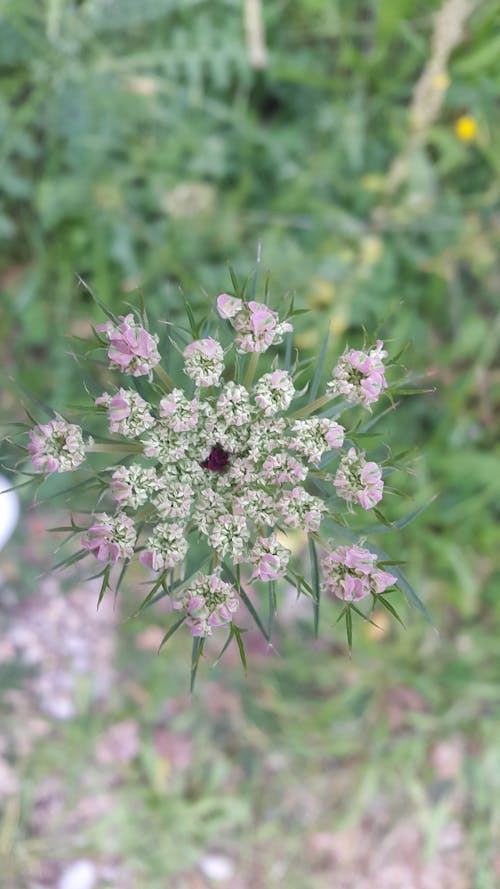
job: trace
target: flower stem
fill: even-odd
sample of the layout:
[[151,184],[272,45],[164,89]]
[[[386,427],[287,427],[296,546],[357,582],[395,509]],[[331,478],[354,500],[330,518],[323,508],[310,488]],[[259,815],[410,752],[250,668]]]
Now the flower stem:
[[327,394],[322,396],[314,401],[295,412],[291,416],[291,418],[296,419],[302,418],[307,416],[326,404],[330,401],[337,397],[335,394]]
[[115,444],[111,443],[101,444],[93,444],[85,448],[87,452],[93,452],[110,453],[117,452],[134,454],[143,452],[142,444],[138,443],[117,443]]
[[245,375],[243,383],[244,387],[248,390],[250,390],[253,381],[257,366],[259,355],[257,352],[253,352],[250,359]]
[[173,381],[169,375],[160,365],[155,365],[154,370],[161,381],[168,391],[172,391],[175,387]]

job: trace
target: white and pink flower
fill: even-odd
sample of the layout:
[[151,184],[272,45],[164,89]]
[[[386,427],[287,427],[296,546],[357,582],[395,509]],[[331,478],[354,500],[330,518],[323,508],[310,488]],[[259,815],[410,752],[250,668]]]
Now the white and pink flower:
[[119,316],[118,325],[109,320],[96,328],[97,332],[105,334],[109,341],[108,357],[112,368],[117,368],[124,373],[129,373],[136,377],[150,374],[152,370],[161,361],[157,346],[159,338],[156,334],[152,335],[142,326],[136,322],[132,313],[125,316]]
[[218,386],[224,367],[224,354],[221,344],[212,337],[208,337],[191,343],[184,349],[183,356],[185,360],[185,373],[193,380],[198,387]]
[[137,536],[133,519],[122,512],[112,516],[105,513],[100,513],[93,516],[94,522],[81,539],[82,547],[95,555],[98,560],[114,564],[119,558],[131,558],[133,554]]
[[229,320],[236,332],[235,341],[239,351],[243,353],[254,352],[264,352],[272,345],[281,342],[285,334],[292,331],[292,325],[288,322],[280,322],[278,314],[263,303],[259,303],[253,300],[247,302],[224,293],[219,295],[217,299],[217,306],[219,314],[224,320]]
[[163,521],[155,527],[150,537],[146,540],[144,549],[139,556],[139,560],[146,566],[156,572],[171,568],[183,560],[187,552],[187,543],[184,525],[178,524],[169,524]]
[[155,425],[155,421],[150,412],[148,403],[135,391],[121,388],[112,396],[105,392],[95,400],[96,405],[107,407],[109,426],[111,433],[118,433],[126,437],[137,437]]
[[292,429],[291,447],[310,462],[319,463],[325,451],[342,447],[344,440],[344,428],[332,419],[314,417],[303,420],[297,420],[293,422]]
[[273,534],[268,537],[258,537],[256,542],[250,554],[250,561],[253,567],[252,579],[258,579],[265,582],[278,580],[280,578],[285,576],[289,559],[291,554],[290,550],[280,544],[275,535]]
[[367,352],[359,350],[347,349],[339,359],[333,371],[332,378],[327,387],[330,393],[344,395],[348,401],[361,404],[368,408],[377,401],[380,395],[387,386],[383,361],[387,356],[387,351],[383,347],[383,342],[379,340],[374,348]]
[[221,627],[231,622],[240,604],[234,587],[221,579],[218,573],[207,575],[196,573],[184,591],[174,602],[174,610],[186,610],[186,623],[190,630],[193,637],[204,637],[212,635],[213,629]]
[[147,502],[160,485],[155,469],[134,464],[128,467],[120,466],[112,473],[110,489],[112,495],[122,508],[136,509]]
[[280,412],[285,411],[289,406],[295,394],[295,388],[291,377],[289,373],[283,370],[278,369],[261,377],[255,385],[254,390],[254,396],[255,402],[265,416],[270,417],[275,415]]
[[349,547],[341,546],[326,553],[321,560],[322,578],[322,591],[327,594],[332,595],[347,602],[357,602],[371,594],[377,595],[383,592],[396,583],[397,578],[389,573],[377,567],[377,556],[368,550],[357,545]]
[[[86,447],[80,426],[68,423],[61,416],[57,416],[48,423],[35,426],[29,433],[30,441],[27,447],[33,464],[37,471],[46,473],[74,471],[84,462],[86,454]],[[93,445],[92,439],[88,440],[87,446]]]
[[367,510],[372,508],[380,502],[383,496],[384,484],[382,477],[382,469],[378,464],[372,461],[366,461],[364,453],[357,451],[351,447],[346,454],[342,457],[334,479],[334,486],[338,495],[348,502],[353,502],[361,505],[363,509]]

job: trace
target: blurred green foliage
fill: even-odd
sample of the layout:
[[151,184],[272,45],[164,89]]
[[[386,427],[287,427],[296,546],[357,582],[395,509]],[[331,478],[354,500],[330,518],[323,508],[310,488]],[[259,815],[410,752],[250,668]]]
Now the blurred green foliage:
[[[417,505],[438,490],[440,497],[389,549],[406,558],[408,574],[427,602],[443,634],[440,654],[426,657],[427,628],[377,647],[361,645],[361,670],[382,658],[409,685],[422,682],[432,715],[414,722],[424,741],[396,747],[395,757],[415,757],[425,774],[425,738],[445,721],[450,731],[467,731],[495,699],[493,673],[479,692],[475,677],[494,655],[499,628],[498,582],[499,454],[500,229],[499,0],[484,0],[473,5],[447,64],[432,68],[451,26],[432,36],[438,4],[429,0],[267,0],[263,3],[268,65],[258,71],[250,65],[241,2],[227,0],[4,0],[0,9],[0,125],[2,133],[0,173],[0,328],[4,364],[12,375],[60,408],[78,392],[79,371],[68,356],[67,332],[84,334],[96,311],[76,281],[77,272],[114,308],[141,288],[152,317],[176,319],[182,311],[179,283],[197,305],[229,286],[224,262],[229,258],[244,275],[253,267],[258,239],[262,241],[264,265],[272,270],[275,304],[286,289],[297,291],[297,306],[313,310],[297,324],[296,344],[314,354],[329,323],[333,334],[332,355],[378,327],[395,352],[409,340],[406,362],[435,393],[407,400],[387,421],[388,439],[396,450],[415,446],[415,474],[404,483]],[[273,675],[269,709],[296,693],[298,711],[312,680],[298,653]],[[349,705],[371,725],[383,709],[380,687],[360,679]],[[310,713],[313,735],[344,719],[344,698],[332,712],[327,708]],[[472,119],[471,137],[464,140],[454,126],[463,115]],[[2,397],[3,412],[11,417],[19,408],[9,389]],[[272,735],[275,726],[250,704],[251,718]],[[416,86],[426,67],[431,77],[419,101]],[[445,695],[452,695],[461,714],[449,717]],[[408,511],[408,504],[388,504],[391,518]],[[454,655],[453,642],[465,635],[470,642]],[[293,737],[294,751],[308,747],[303,737]],[[435,697],[443,676],[447,677],[439,702]],[[452,19],[461,4],[448,2]],[[437,112],[421,122],[435,100]],[[292,716],[286,706],[281,714],[287,725]],[[385,741],[379,740],[383,773]],[[481,876],[476,886],[494,886]],[[487,757],[480,768],[495,770]],[[492,731],[487,719],[478,733]]]
[[[197,304],[228,286],[224,263],[229,257],[245,275],[254,262],[257,240],[262,240],[264,264],[272,270],[275,301],[286,290],[296,290],[298,306],[312,308],[297,335],[297,345],[314,351],[327,323],[335,335],[331,359],[347,339],[355,342],[363,324],[371,332],[378,324],[395,349],[410,340],[407,363],[436,387],[436,395],[417,398],[395,415],[388,429],[393,442],[422,449],[414,487],[423,501],[437,489],[442,495],[422,527],[424,540],[408,535],[424,560],[454,576],[460,597],[474,611],[481,586],[476,561],[491,549],[500,483],[492,447],[498,414],[499,274],[499,123],[496,97],[500,83],[492,26],[500,4],[494,0],[475,6],[448,65],[436,74],[420,105],[425,109],[437,95],[437,112],[418,133],[417,81],[447,37],[448,23],[430,40],[436,3],[336,2],[269,0],[264,11],[269,66],[255,71],[249,63],[241,5],[230,0],[207,2],[92,0],[7,1],[3,4],[0,36],[2,155],[0,168],[3,305],[1,319],[6,364],[13,375],[61,408],[78,389],[79,372],[68,357],[68,332],[84,333],[95,309],[76,280],[77,273],[115,307],[140,287],[153,317],[177,318],[182,310],[179,283]],[[472,117],[477,131],[469,142],[458,139],[453,125],[464,113]],[[461,4],[448,2],[452,19]]]

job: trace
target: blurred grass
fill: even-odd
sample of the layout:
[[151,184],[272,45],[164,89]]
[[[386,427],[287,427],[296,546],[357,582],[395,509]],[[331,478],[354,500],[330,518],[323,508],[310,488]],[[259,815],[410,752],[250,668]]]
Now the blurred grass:
[[[384,424],[394,451],[416,447],[415,475],[401,482],[419,505],[438,490],[440,498],[410,527],[384,546],[406,559],[409,577],[428,603],[441,637],[410,614],[410,630],[359,641],[352,666],[326,643],[310,656],[310,638],[294,630],[279,662],[266,664],[247,684],[242,713],[223,724],[197,710],[181,717],[182,726],[200,740],[196,799],[206,800],[208,814],[193,807],[190,784],[175,783],[167,800],[149,789],[151,778],[142,760],[124,788],[123,813],[140,792],[141,818],[153,839],[140,849],[125,816],[116,829],[120,856],[152,857],[147,887],[161,886],[164,858],[155,848],[155,834],[173,819],[178,828],[178,858],[169,856],[172,875],[220,833],[231,837],[230,822],[258,828],[253,848],[270,867],[269,849],[292,824],[283,855],[298,868],[289,886],[309,885],[296,851],[303,825],[279,800],[293,798],[303,777],[318,793],[319,819],[331,823],[333,807],[317,789],[323,770],[330,774],[329,787],[345,772],[349,803],[337,798],[339,819],[353,819],[405,776],[406,791],[431,825],[435,789],[426,756],[436,738],[460,735],[465,740],[464,771],[449,792],[466,795],[469,852],[476,861],[472,886],[495,887],[494,853],[499,821],[482,787],[498,784],[495,732],[500,563],[498,558],[500,267],[498,0],[473,3],[448,61],[442,51],[465,5],[449,0],[449,20],[436,29],[436,2],[268,0],[264,5],[268,66],[259,71],[250,66],[241,6],[231,0],[143,0],[140,4],[126,0],[4,0],[0,12],[0,159],[0,328],[2,363],[9,373],[58,408],[78,394],[79,371],[68,356],[67,331],[83,335],[95,310],[76,281],[77,272],[115,308],[141,288],[152,317],[176,319],[182,310],[177,287],[181,284],[195,304],[227,287],[226,259],[246,275],[262,240],[264,264],[272,270],[274,300],[286,290],[296,290],[298,306],[312,309],[297,328],[296,344],[313,355],[329,323],[332,333],[331,357],[378,326],[395,350],[409,340],[405,361],[436,393],[408,399]],[[174,652],[157,660],[150,654],[128,668],[150,697],[160,701],[185,685]],[[400,687],[411,688],[424,700],[400,730],[391,725],[389,701]],[[57,747],[69,759],[87,756],[86,718],[57,732]],[[286,765],[274,775],[264,795],[258,764],[276,749],[284,751]],[[18,397],[5,388],[0,404],[6,418],[19,414]],[[29,766],[37,775],[50,768],[44,744]],[[155,710],[136,712],[146,736]],[[219,822],[209,806],[227,791]],[[125,693],[117,709],[128,713],[135,706]],[[392,517],[408,511],[404,503],[388,505]],[[93,835],[88,849],[98,848],[102,838]],[[456,123],[465,116],[474,122],[464,129]],[[228,681],[241,692],[239,674]],[[324,641],[335,632],[323,626]]]

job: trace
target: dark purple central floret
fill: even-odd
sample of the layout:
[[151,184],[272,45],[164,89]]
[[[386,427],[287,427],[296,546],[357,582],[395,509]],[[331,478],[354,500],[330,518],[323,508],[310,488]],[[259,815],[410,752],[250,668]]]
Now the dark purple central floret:
[[229,454],[221,446],[217,444],[212,449],[207,459],[201,463],[202,467],[215,472],[220,472],[226,469],[229,463]]

